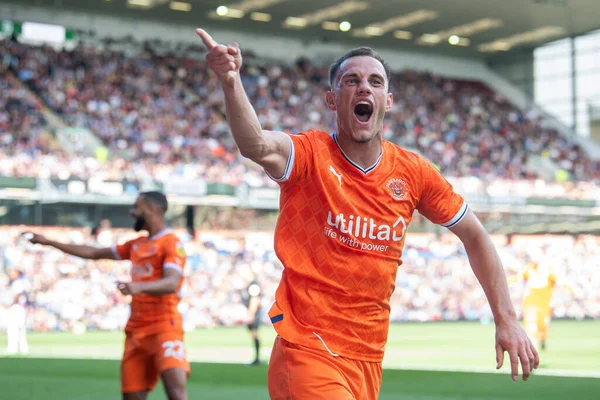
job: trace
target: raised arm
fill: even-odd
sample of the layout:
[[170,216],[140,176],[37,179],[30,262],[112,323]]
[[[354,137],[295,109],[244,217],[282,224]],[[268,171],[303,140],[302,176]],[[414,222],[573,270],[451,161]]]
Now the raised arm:
[[53,247],[59,250],[72,255],[86,259],[90,259],[94,260],[101,259],[117,259],[111,248],[97,248],[92,246],[68,244],[48,239],[44,236],[28,232],[24,234],[31,243],[45,245]]
[[250,159],[265,168],[270,175],[276,178],[283,176],[291,150],[291,141],[284,132],[262,130],[257,115],[250,102],[243,86],[240,75],[240,70],[242,63],[241,51],[237,42],[227,46],[218,43],[205,31],[197,28],[196,32],[203,42],[208,52],[206,57],[209,66],[220,79],[225,99],[227,120],[235,141],[243,156]]

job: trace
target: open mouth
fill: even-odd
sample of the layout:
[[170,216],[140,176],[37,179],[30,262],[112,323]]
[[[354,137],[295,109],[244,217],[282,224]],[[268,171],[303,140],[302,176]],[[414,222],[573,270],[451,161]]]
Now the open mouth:
[[373,107],[370,103],[366,102],[360,102],[355,106],[354,113],[357,119],[361,122],[368,122],[373,112]]

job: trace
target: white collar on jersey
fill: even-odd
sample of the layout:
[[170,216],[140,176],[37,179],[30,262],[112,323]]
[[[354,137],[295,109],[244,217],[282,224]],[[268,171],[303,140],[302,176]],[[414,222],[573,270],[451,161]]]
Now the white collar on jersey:
[[154,240],[171,233],[171,229],[170,228],[166,228],[156,233],[155,235],[151,236],[148,237],[147,240]]
[[382,158],[383,152],[383,145],[379,156],[379,157],[373,165],[367,168],[363,168],[359,165],[350,159],[345,153],[339,144],[337,137],[337,132],[334,132],[330,135],[338,147],[345,159],[352,165],[359,170],[365,174],[369,173],[370,172],[376,168],[380,162]]

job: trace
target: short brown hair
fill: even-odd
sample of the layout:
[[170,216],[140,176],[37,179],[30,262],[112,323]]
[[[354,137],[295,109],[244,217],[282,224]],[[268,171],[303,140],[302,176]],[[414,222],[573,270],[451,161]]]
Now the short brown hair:
[[156,191],[150,191],[146,192],[143,192],[138,195],[143,197],[144,201],[148,204],[151,204],[159,208],[163,214],[167,212],[168,206],[168,202],[166,197],[163,193]]
[[389,65],[385,62],[381,56],[372,49],[368,47],[360,47],[349,51],[341,57],[333,64],[331,66],[329,70],[329,82],[331,87],[333,87],[333,82],[336,77],[342,63],[348,59],[355,57],[362,56],[368,56],[373,58],[380,62],[383,66],[385,71],[388,85],[388,88],[391,78],[391,71]]

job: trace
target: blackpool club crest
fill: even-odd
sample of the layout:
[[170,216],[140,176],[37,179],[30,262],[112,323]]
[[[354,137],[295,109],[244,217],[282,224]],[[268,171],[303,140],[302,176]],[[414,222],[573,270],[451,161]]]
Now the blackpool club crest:
[[401,200],[405,198],[408,191],[407,183],[403,180],[398,178],[390,179],[386,185],[387,188],[390,192],[392,196],[395,200]]

